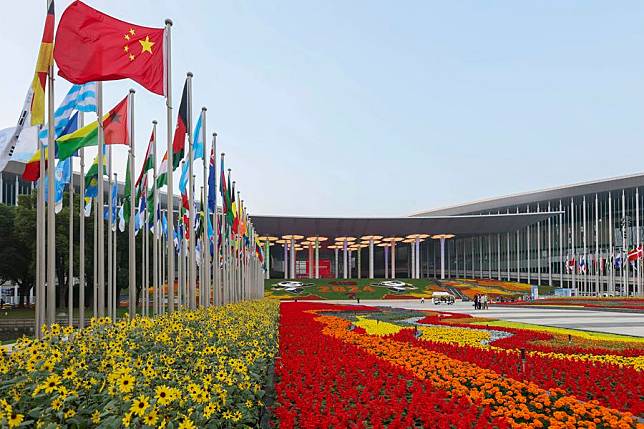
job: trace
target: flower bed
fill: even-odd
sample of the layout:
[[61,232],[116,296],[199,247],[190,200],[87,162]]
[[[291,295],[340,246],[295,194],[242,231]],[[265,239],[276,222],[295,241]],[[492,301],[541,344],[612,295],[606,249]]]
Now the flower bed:
[[78,331],[53,325],[42,342],[24,338],[17,343],[11,355],[0,357],[0,405],[3,416],[2,424],[11,428],[19,425],[43,427],[117,427],[166,426],[179,428],[241,426],[256,426],[264,409],[263,398],[267,372],[277,348],[278,304],[265,300],[190,311],[180,311],[153,318],[138,318],[111,323],[109,319],[93,320],[88,328]]

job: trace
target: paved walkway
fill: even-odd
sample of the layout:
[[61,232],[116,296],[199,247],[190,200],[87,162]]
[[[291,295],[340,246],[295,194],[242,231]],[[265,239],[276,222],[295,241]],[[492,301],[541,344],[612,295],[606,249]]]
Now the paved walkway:
[[[383,306],[421,310],[440,310],[473,315],[511,321],[558,327],[590,331],[603,332],[644,337],[644,314],[640,314],[570,309],[552,309],[519,307],[491,307],[487,310],[474,310],[472,302],[458,302],[453,305],[434,305],[429,299],[423,304],[418,300],[361,300],[360,304],[378,306]],[[342,304],[356,304],[356,301],[342,300],[329,300],[323,302]]]

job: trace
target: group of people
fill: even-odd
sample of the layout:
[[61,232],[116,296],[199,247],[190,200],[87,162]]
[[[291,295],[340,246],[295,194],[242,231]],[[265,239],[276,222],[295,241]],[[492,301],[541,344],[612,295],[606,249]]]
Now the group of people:
[[488,309],[489,302],[488,299],[487,295],[479,295],[477,294],[474,299],[474,306],[476,310],[484,309]]

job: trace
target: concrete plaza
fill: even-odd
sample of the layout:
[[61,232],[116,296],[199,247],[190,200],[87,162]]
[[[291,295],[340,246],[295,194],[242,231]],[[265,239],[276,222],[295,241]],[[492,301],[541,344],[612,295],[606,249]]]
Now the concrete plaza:
[[[487,310],[474,310],[472,302],[457,302],[453,305],[435,305],[429,299],[422,303],[418,300],[361,300],[359,304],[377,306],[383,306],[419,310],[433,310],[453,312],[517,322],[589,331],[601,332],[644,337],[644,314],[608,311],[603,311],[572,309],[553,309],[543,308],[492,306]],[[356,304],[356,301],[339,300],[323,302],[342,304]]]

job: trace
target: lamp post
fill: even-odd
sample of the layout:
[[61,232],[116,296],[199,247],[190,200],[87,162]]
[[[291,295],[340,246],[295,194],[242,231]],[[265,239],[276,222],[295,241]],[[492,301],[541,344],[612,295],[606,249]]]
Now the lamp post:
[[440,241],[441,268],[441,280],[445,280],[445,241],[446,239],[450,239],[454,237],[454,234],[435,234],[437,235],[432,235],[432,239],[439,239]]

